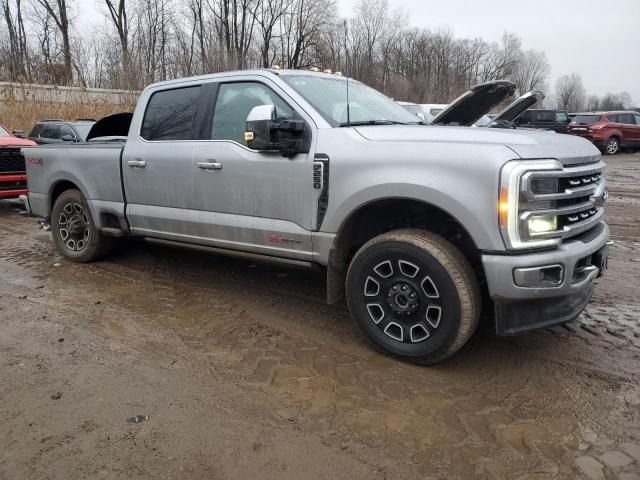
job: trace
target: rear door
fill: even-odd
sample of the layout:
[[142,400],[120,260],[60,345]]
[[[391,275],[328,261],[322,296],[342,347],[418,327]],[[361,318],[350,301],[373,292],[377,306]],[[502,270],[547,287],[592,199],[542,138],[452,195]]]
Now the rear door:
[[635,126],[635,137],[636,147],[640,147],[640,114],[634,114]]
[[622,142],[624,146],[632,146],[635,142],[639,140],[635,122],[634,114],[630,113],[618,113],[618,119],[619,125],[623,135],[623,139]]
[[146,109],[137,109],[132,120],[130,132],[123,152],[122,165],[127,203],[127,216],[133,232],[143,235],[183,241],[194,241],[199,234],[194,172],[196,167],[193,157],[193,152],[198,136],[197,116],[205,90],[200,84],[187,84],[183,86],[160,87],[144,93],[139,105],[146,105]]

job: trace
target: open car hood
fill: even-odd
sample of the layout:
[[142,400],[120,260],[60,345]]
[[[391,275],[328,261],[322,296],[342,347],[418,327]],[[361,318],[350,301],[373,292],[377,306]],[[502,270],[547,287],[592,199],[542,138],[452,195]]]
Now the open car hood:
[[129,112],[121,112],[104,117],[95,123],[90,130],[86,139],[87,142],[96,138],[111,137],[127,137],[133,114]]
[[491,111],[494,107],[513,95],[516,89],[515,84],[509,81],[503,80],[497,80],[480,84],[473,87],[452,102],[443,110],[435,116],[431,123],[435,125],[447,125],[470,126],[480,119],[483,115]]
[[545,98],[544,92],[536,91],[531,91],[526,93],[510,104],[493,119],[493,122],[498,122],[502,121],[513,122],[526,110]]

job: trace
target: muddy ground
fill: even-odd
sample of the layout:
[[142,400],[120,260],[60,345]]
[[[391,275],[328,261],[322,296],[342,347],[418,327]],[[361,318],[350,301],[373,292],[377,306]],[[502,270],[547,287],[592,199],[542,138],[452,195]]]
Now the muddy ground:
[[0,479],[47,478],[344,479],[531,479],[572,478],[640,480],[640,154],[607,158],[611,194],[607,214],[614,236],[608,276],[598,281],[593,303],[575,323],[514,338],[496,338],[484,324],[467,347],[451,360],[430,369],[407,365],[372,352],[348,317],[345,308],[325,306],[322,277],[318,273],[280,268],[127,241],[106,261],[82,266],[63,261],[53,249],[50,234],[38,229],[35,220],[22,214],[16,203],[0,202]]

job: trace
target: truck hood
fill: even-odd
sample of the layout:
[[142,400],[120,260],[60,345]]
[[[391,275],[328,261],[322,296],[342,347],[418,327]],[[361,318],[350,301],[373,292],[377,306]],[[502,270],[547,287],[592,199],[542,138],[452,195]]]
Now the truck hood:
[[510,104],[497,115],[493,120],[493,122],[498,122],[503,121],[512,122],[517,118],[525,111],[529,108],[545,98],[544,93],[539,91],[531,91],[526,93]]
[[575,136],[537,130],[512,130],[481,128],[390,125],[392,126],[370,126],[356,127],[355,130],[365,139],[375,142],[396,142],[415,143],[417,148],[423,148],[419,144],[428,143],[457,143],[478,146],[489,145],[509,147],[514,153],[514,158],[519,157],[525,159],[556,159],[567,165],[596,162],[600,157],[600,152],[592,143],[585,139]]
[[431,123],[434,125],[447,125],[470,126],[476,122],[485,114],[489,112],[496,106],[514,94],[516,87],[514,83],[504,80],[498,80],[483,83],[473,87],[452,102],[443,110],[435,116]]

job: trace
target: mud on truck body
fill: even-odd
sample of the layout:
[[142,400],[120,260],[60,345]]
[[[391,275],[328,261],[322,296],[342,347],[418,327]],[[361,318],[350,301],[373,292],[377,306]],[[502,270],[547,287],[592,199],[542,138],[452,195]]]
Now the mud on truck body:
[[153,242],[321,268],[326,272],[328,302],[335,303],[345,298],[349,311],[371,343],[388,354],[421,364],[437,363],[459,350],[473,334],[483,310],[492,314],[498,334],[509,335],[572,320],[588,305],[594,281],[604,271],[609,230],[602,217],[606,189],[600,152],[587,140],[550,132],[466,127],[514,93],[513,83],[497,81],[478,86],[461,97],[458,115],[450,106],[437,126],[427,125],[384,95],[358,82],[330,74],[289,70],[255,70],[203,76],[153,84],[145,89],[133,114],[110,117],[96,124],[86,144],[24,148],[30,180],[26,208],[50,222],[55,245],[68,260],[91,262],[107,254],[116,237],[135,234]]

